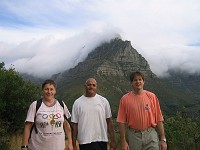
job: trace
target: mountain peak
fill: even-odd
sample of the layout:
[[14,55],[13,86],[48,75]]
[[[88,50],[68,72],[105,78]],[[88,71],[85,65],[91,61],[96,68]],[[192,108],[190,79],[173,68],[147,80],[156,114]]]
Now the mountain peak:
[[144,57],[140,54],[131,46],[131,42],[129,41],[124,41],[119,38],[114,38],[116,39],[113,39],[109,42],[104,43],[98,47],[94,49],[91,53],[89,53],[87,57],[84,61],[79,63],[76,67],[66,71],[62,73],[62,77],[66,77],[68,78],[75,77],[80,78],[84,77],[101,76],[103,75],[108,76],[129,76],[130,72],[137,71],[141,71],[148,76],[155,77],[155,76],[150,69],[148,62],[146,61]]

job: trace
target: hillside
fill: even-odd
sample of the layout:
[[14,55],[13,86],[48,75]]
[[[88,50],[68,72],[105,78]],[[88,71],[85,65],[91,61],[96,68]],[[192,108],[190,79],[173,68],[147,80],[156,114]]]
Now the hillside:
[[129,80],[129,76],[130,72],[135,71],[142,71],[145,75],[145,88],[155,93],[158,97],[160,101],[161,106],[164,113],[169,115],[174,113],[186,106],[186,111],[190,111],[190,107],[197,106],[194,108],[198,109],[199,99],[196,95],[189,95],[184,91],[185,89],[175,87],[170,84],[168,84],[167,79],[163,80],[159,79],[151,70],[149,65],[145,58],[134,49],[131,45],[131,41],[124,41],[117,38],[112,40],[108,43],[105,43],[93,50],[84,61],[79,63],[78,65],[71,69],[58,74],[51,77],[58,83],[58,97],[64,100],[68,105],[70,109],[75,99],[79,97],[83,92],[83,85],[86,79],[90,77],[96,78],[98,83],[98,93],[106,97],[110,102],[113,112],[115,117],[118,109],[119,101],[122,95],[131,90]]
[[[200,98],[199,94],[200,88],[200,74],[196,73],[197,74],[189,74],[189,73],[172,70],[170,70],[169,73],[170,76],[166,78],[161,78],[161,80],[171,88],[175,88],[177,92],[178,91],[182,92],[185,94],[180,93],[179,96],[182,95],[187,95],[190,97],[183,97],[186,102],[187,100],[187,102],[184,106],[184,108],[185,110],[190,112],[190,116],[191,115],[194,117],[196,117],[200,108]],[[194,101],[191,101],[192,100]]]

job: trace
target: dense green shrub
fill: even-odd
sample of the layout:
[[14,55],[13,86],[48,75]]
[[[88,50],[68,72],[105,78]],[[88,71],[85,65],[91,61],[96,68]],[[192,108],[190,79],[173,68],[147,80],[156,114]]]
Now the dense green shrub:
[[192,119],[191,117],[183,115],[185,114],[183,113],[178,112],[176,116],[170,117],[166,119],[165,124],[165,130],[167,138],[168,146],[168,150],[184,150],[188,149],[193,150],[197,150],[199,149],[200,141],[200,124],[199,115]]
[[27,81],[24,81],[22,77],[16,72],[14,68],[10,67],[9,69],[6,69],[3,62],[1,63],[0,64],[0,138],[0,147],[4,146],[5,150],[6,149],[6,145],[10,145],[9,144],[8,136],[14,134],[18,131],[23,128],[23,123],[25,119],[28,108],[31,102],[36,99],[40,96],[40,92],[39,87],[32,83]]

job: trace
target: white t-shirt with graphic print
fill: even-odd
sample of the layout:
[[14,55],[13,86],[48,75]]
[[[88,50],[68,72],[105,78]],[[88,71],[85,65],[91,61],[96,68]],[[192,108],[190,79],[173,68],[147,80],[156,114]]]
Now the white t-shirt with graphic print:
[[[31,134],[31,138],[29,139],[29,143],[28,145],[30,150],[64,150],[65,148],[65,133],[63,127],[64,116],[63,115],[65,114],[67,118],[71,117],[70,113],[68,109],[64,103],[64,111],[62,106],[60,105],[58,101],[56,101],[55,105],[51,106],[52,107],[46,106],[42,101],[42,103],[36,114],[36,126],[38,133],[37,135],[34,128],[33,129]],[[36,101],[34,101],[30,106],[28,111],[26,121],[24,122],[34,122],[34,118],[36,110]]]

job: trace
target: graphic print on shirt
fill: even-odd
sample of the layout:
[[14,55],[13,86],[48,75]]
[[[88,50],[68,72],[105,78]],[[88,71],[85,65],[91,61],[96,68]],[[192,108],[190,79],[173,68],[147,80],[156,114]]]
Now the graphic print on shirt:
[[39,128],[43,128],[43,129],[51,127],[52,131],[53,130],[57,128],[61,128],[62,126],[63,119],[62,115],[63,116],[61,112],[50,112],[46,111],[48,112],[41,112],[37,114],[37,124]]
[[145,110],[149,110],[150,108],[148,104],[145,105]]

